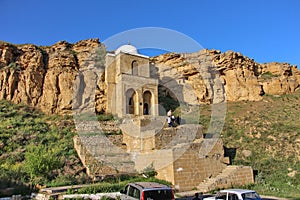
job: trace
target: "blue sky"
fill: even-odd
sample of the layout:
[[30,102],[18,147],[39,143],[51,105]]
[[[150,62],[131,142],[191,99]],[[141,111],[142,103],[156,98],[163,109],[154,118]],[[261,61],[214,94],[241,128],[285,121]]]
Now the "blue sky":
[[17,44],[30,43],[38,45],[51,45],[62,40],[74,43],[80,40],[91,38],[98,38],[104,41],[116,34],[132,29],[146,27],[160,27],[176,31],[185,35],[198,42],[202,47],[210,49],[218,49],[223,52],[229,50],[240,52],[258,62],[269,62],[273,61],[286,62],[300,66],[300,0],[192,0],[188,1],[170,0],[153,0],[149,1],[137,0],[112,0],[108,1],[94,0],[77,1],[61,0],[44,1],[38,0],[0,0],[0,17],[1,21],[0,40]]

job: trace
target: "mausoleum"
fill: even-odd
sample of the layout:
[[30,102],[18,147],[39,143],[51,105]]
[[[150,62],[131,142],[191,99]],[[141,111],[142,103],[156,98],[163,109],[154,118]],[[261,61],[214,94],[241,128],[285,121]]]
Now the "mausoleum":
[[116,51],[107,54],[106,59],[105,79],[108,93],[107,96],[107,112],[118,116],[119,117],[124,117],[127,115],[134,115],[136,116],[147,115],[158,116],[158,80],[152,77],[150,71],[149,57],[138,53],[137,48],[129,44],[127,44],[120,47]]

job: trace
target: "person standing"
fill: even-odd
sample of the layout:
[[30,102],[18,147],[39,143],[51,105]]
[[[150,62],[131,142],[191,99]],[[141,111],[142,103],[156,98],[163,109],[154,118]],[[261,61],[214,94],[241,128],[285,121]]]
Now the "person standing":
[[195,193],[193,200],[201,200],[199,198],[199,194],[197,193]]
[[168,127],[173,127],[172,113],[172,110],[169,110],[167,113],[167,117]]
[[173,127],[173,123],[171,117],[167,116],[169,117],[167,117],[168,127]]

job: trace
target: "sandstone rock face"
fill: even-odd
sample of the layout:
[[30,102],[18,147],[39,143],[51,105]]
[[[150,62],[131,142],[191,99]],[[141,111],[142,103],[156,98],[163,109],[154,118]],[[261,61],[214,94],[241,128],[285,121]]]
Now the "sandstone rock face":
[[286,63],[279,63],[274,62],[270,63],[262,64],[260,70],[260,74],[259,79],[263,87],[265,93],[267,94],[278,95],[290,93],[294,92],[297,87],[298,89],[299,83],[299,72],[295,66],[292,66]]
[[[4,42],[0,42],[0,99],[6,99],[16,103],[24,103],[39,108],[45,113],[70,114],[72,110],[72,105],[84,104],[93,101],[89,106],[95,108],[96,112],[102,113],[106,112],[107,94],[107,87],[105,83],[105,76],[102,69],[105,64],[99,55],[105,56],[100,47],[104,48],[98,39],[88,39],[72,44],[62,41],[47,47],[41,47],[29,44],[21,45],[14,45]],[[264,94],[277,95],[292,93],[300,86],[300,72],[297,67],[286,63],[276,63],[276,62],[261,64],[237,52],[229,51],[222,53],[220,51],[204,49],[198,52],[186,54],[169,53],[150,58],[150,63],[155,66],[156,71],[152,72],[160,81],[159,95],[168,95],[180,102],[186,102],[190,104],[207,103],[215,103],[227,101],[241,101],[245,100],[254,101],[260,100]],[[85,94],[79,97],[74,88],[78,90],[83,89],[89,90],[94,96]],[[79,86],[84,88],[78,88],[75,81],[79,81]],[[91,83],[96,81],[96,85],[92,87]],[[93,71],[89,70],[92,65]]]
[[[93,55],[101,45],[97,39],[82,40],[75,44],[70,44],[66,42],[62,41],[48,47],[40,47],[28,44],[24,45],[14,45],[6,43],[0,43],[0,98],[9,100],[15,103],[24,103],[38,108],[46,113],[69,114],[72,110],[72,102],[74,91],[74,82],[76,78],[80,73],[88,68],[89,62],[94,61]],[[103,87],[101,81],[100,74],[97,80],[102,90],[96,89],[96,93],[103,94]],[[98,95],[98,103],[104,95]],[[104,110],[102,104],[99,109]],[[85,85],[84,81],[80,84]]]
[[[193,89],[183,92],[186,102],[193,103],[197,100],[200,103],[222,102],[225,98],[228,101],[245,101],[243,100],[256,101],[261,100],[264,94],[277,95],[292,93],[299,87],[299,71],[296,66],[293,66],[287,63],[271,63],[261,64],[237,52],[229,51],[222,53],[217,50],[210,50],[204,49],[196,53],[188,54],[176,54],[172,53],[157,56],[152,58],[152,62],[158,67],[161,80],[168,75],[169,82],[173,82],[173,85],[180,85],[183,89],[189,85]],[[193,92],[193,96],[188,94]],[[172,91],[172,87],[168,88]]]
[[0,88],[1,97],[12,101],[18,103],[25,103],[31,105],[36,105],[42,93],[43,75],[45,72],[45,66],[43,60],[43,55],[42,51],[33,45],[25,45],[18,48],[14,46],[6,44],[1,48],[2,54],[0,62],[1,70],[0,84],[1,90]]

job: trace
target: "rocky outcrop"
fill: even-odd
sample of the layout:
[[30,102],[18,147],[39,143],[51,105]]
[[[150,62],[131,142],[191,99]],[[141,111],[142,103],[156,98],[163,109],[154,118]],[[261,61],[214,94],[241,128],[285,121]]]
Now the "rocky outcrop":
[[[80,99],[74,89],[74,83],[77,79],[81,86],[95,91],[95,97],[93,105],[97,112],[102,113],[106,112],[107,90],[104,73],[100,70],[96,73],[88,70],[90,66],[101,68],[105,65],[103,57],[99,58],[103,53],[99,52],[103,46],[98,39],[81,40],[74,44],[62,41],[51,46],[43,47],[30,44],[20,45],[15,45],[0,41],[0,99],[6,99],[16,103],[24,103],[38,108],[47,113],[65,114],[70,113],[74,104],[90,101],[90,95],[84,96]],[[300,86],[300,73],[296,66],[285,63],[276,63],[276,62],[261,64],[237,52],[229,51],[222,53],[217,50],[209,50],[205,49],[195,53],[183,54],[168,53],[151,58],[150,62],[157,68],[156,75],[160,80],[160,95],[169,95],[180,102],[197,103],[207,103],[227,101],[240,101],[245,100],[256,101],[261,99],[264,94],[277,95],[292,93]],[[96,81],[96,87],[90,87],[90,81]],[[89,74],[84,79],[80,79],[82,74]]]
[[[291,65],[287,63],[279,63],[275,62],[263,64],[258,63],[251,59],[237,52],[229,51],[222,53],[217,50],[209,50],[205,49],[196,53],[188,54],[175,54],[173,53],[161,55],[152,58],[152,62],[158,66],[160,76],[168,76],[178,84],[183,86],[188,85],[192,86],[192,91],[195,95],[189,95],[191,90],[184,91],[185,101],[191,103],[195,102],[195,96],[199,103],[205,103],[218,102],[222,101],[222,95],[228,101],[244,101],[242,100],[256,101],[261,100],[263,95],[267,94],[274,95],[280,95],[294,92],[299,86],[299,71],[296,66]],[[222,82],[223,87],[212,87]],[[216,95],[217,93],[224,93]]]
[[[38,108],[47,113],[53,113],[64,114],[69,113],[72,109],[73,90],[75,78],[89,67],[89,62],[95,62],[95,57],[93,57],[96,52],[101,46],[98,39],[90,39],[77,42],[76,44],[72,44],[62,41],[48,47],[39,47],[31,44],[21,45],[13,45],[5,42],[0,43],[0,99],[6,99],[16,103],[24,103]],[[98,78],[99,80],[99,86],[96,91],[100,105],[95,106],[101,111],[103,107],[101,104],[103,96],[103,83],[101,83],[101,73]],[[84,82],[80,84],[84,85]]]
[[259,81],[262,86],[263,90],[265,94],[278,95],[280,95],[294,92],[299,86],[300,82],[299,81],[299,70],[294,66],[292,66],[287,63],[281,63],[271,62],[273,63],[268,63],[260,65],[261,66],[260,71]]

